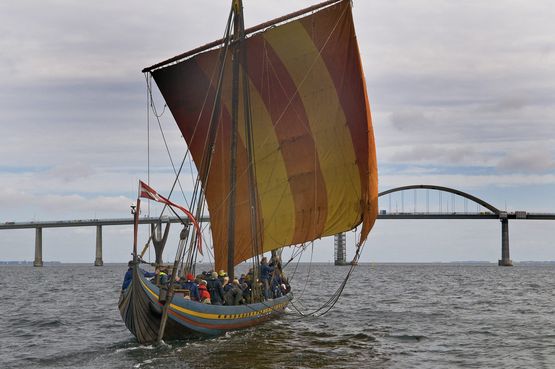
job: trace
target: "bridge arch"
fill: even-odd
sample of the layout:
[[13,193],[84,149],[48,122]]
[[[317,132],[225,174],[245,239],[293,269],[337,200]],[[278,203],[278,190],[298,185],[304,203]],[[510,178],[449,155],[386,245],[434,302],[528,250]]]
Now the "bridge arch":
[[457,195],[468,199],[486,208],[495,214],[498,215],[502,212],[492,205],[483,200],[476,197],[470,194],[452,188],[434,185],[409,185],[391,189],[378,193],[378,197],[380,197],[391,193],[405,191],[403,190],[418,189],[429,189],[452,193]]

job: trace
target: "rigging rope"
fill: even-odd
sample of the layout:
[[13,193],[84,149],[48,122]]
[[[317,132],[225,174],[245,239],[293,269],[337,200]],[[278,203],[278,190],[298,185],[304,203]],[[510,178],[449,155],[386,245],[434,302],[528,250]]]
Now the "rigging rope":
[[345,277],[336,291],[331,295],[329,299],[316,309],[312,311],[308,312],[303,312],[301,308],[297,307],[293,301],[291,301],[291,305],[299,314],[302,317],[322,316],[329,312],[335,305],[338,301],[344,290],[349,279],[357,265],[363,248],[364,248],[365,242],[358,244],[356,250],[355,255],[348,271]]
[[[145,71],[145,77],[147,89],[147,125],[148,147],[148,181],[150,184],[150,109],[157,121],[169,159],[175,175],[175,179],[173,183],[169,194],[166,198],[170,199],[173,192],[178,183],[182,194],[188,208],[192,209],[196,208],[196,216],[199,220],[203,213],[204,206],[205,202],[202,193],[202,188],[200,175],[197,175],[192,197],[190,203],[187,199],[179,178],[186,160],[189,155],[190,150],[188,146],[178,170],[177,171],[160,120],[168,104],[164,104],[163,112],[158,115],[157,110],[152,94],[152,75]],[[221,86],[223,79],[223,72],[228,48],[230,43],[232,10],[230,13],[225,33],[227,39],[225,47],[220,52],[221,66],[217,85]],[[202,172],[206,177],[204,181],[205,186],[206,179],[210,170],[211,157],[213,150],[209,148],[215,143],[208,140],[205,143],[205,150],[208,154],[203,161]],[[190,252],[181,254],[181,259],[188,253],[187,263],[192,270],[197,258],[197,252],[192,252],[196,237],[200,238],[199,241],[203,239],[202,234],[191,238]],[[210,90],[207,90],[205,96],[202,107],[197,119],[193,132],[193,138],[195,137],[199,124],[209,96]],[[211,125],[217,126],[218,104],[216,100],[212,106]],[[165,204],[160,214],[160,220],[161,220],[167,205]],[[215,76],[218,68],[215,68],[212,74],[211,83]],[[183,224],[185,223],[174,210],[170,208]],[[193,173],[191,161],[190,162],[191,174]],[[147,243],[147,246],[152,236],[152,234]],[[150,201],[149,203],[149,215],[150,213]],[[212,251],[208,248],[210,255]],[[181,264],[183,265],[183,258]]]
[[[147,183],[150,184],[150,105],[150,101],[151,95],[149,92],[148,79],[146,84],[147,89],[146,94],[147,92],[147,104],[146,108],[147,120]],[[147,213],[150,218],[150,199],[147,203]],[[148,245],[152,236],[152,231],[149,226],[149,240],[146,245]],[[150,248],[148,248],[149,254],[149,263],[151,260],[151,255]]]

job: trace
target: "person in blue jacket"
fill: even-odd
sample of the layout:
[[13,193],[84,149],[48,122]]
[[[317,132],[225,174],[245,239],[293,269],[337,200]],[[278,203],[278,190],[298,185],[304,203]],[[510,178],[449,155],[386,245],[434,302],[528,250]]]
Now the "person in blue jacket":
[[125,274],[122,286],[122,292],[127,289],[130,284],[132,280],[133,274],[133,263],[134,262],[130,261],[128,263],[128,269],[126,273]]
[[186,277],[186,282],[181,283],[181,287],[190,291],[190,296],[189,296],[192,301],[200,301],[200,296],[197,284],[195,283],[195,279],[193,275],[190,272]]
[[[126,290],[129,286],[131,283],[133,276],[133,261],[129,261],[128,264],[128,269],[124,276],[124,278],[122,286],[122,292]],[[158,274],[159,274],[161,278],[161,282],[159,283],[163,284],[167,283],[167,274],[163,272],[160,272],[158,268],[153,272],[144,272],[144,276],[148,278],[154,277]]]

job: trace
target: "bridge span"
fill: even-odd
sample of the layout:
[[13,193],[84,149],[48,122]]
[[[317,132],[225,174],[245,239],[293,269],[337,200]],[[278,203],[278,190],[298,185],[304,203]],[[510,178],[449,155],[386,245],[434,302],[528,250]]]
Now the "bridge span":
[[[501,223],[501,258],[498,263],[501,266],[511,266],[512,262],[510,258],[509,241],[509,220],[555,220],[555,213],[531,213],[524,211],[509,212],[500,210],[489,203],[475,196],[456,189],[434,185],[410,185],[391,189],[378,193],[379,198],[398,192],[413,190],[435,190],[441,193],[448,193],[471,201],[484,208],[485,211],[468,212],[466,206],[463,212],[455,211],[454,201],[450,211],[429,212],[428,203],[425,211],[417,211],[416,200],[416,192],[414,196],[414,211],[405,211],[403,206],[401,210],[392,211],[380,210],[377,219],[384,220],[445,219],[457,219],[461,220],[476,219],[498,219]],[[98,266],[103,265],[102,252],[102,226],[133,225],[133,217],[129,218],[76,220],[31,222],[10,222],[0,223],[0,230],[17,229],[35,229],[35,251],[34,266],[39,267],[43,265],[42,252],[43,228],[78,227],[96,226],[96,256],[94,264]],[[336,235],[335,244],[335,262],[340,265],[347,264],[345,239],[344,234]],[[179,223],[180,219],[176,217],[144,217],[139,219],[141,224],[174,223]],[[203,218],[200,222],[209,222],[209,218]]]
[[[130,218],[95,219],[73,220],[51,221],[11,222],[0,223],[0,230],[17,229],[35,229],[35,254],[33,266],[37,267],[43,267],[43,261],[42,254],[43,249],[42,244],[43,236],[42,232],[43,228],[87,227],[92,226],[96,227],[96,254],[94,266],[103,266],[102,248],[103,250],[102,237],[102,226],[109,226],[134,225],[134,218]],[[139,219],[139,224],[179,223],[182,221],[177,217],[165,217],[143,217]],[[200,222],[208,222],[209,218],[201,218]]]

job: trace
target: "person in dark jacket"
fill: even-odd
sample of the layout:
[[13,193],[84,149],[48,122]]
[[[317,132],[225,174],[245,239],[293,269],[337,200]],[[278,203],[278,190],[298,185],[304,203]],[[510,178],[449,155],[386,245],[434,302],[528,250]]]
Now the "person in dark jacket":
[[124,276],[124,278],[122,286],[122,292],[127,289],[130,284],[132,280],[133,274],[133,263],[134,262],[130,261],[128,263],[128,269]]
[[231,287],[225,292],[224,296],[225,304],[228,305],[239,305],[243,299],[243,291],[240,286],[238,279],[234,279],[232,283],[230,283]]
[[222,285],[218,277],[218,273],[213,271],[211,275],[207,282],[207,289],[210,294],[211,303],[214,305],[222,305],[224,298],[224,293]]
[[223,280],[222,285],[224,292],[224,293],[228,291],[231,287],[231,283],[229,283],[229,277],[227,276],[225,276]]
[[274,270],[274,267],[269,266],[268,263],[266,256],[261,259],[260,274],[260,280],[263,285],[263,290],[264,298],[267,299],[270,297],[270,280],[271,274]]
[[242,298],[242,303],[247,304],[252,302],[252,291],[250,286],[245,282],[244,281],[241,285],[243,300]]
[[[227,277],[227,273],[223,270],[220,270],[218,273],[218,278],[220,281],[223,287],[225,286],[225,282],[224,281],[225,277]],[[229,278],[228,279],[229,281]]]
[[190,299],[193,301],[200,301],[200,296],[198,287],[194,280],[195,280],[194,276],[193,275],[189,273],[186,277],[186,281],[181,284],[181,287],[190,291]]
[[[122,292],[128,288],[131,283],[133,276],[133,261],[129,261],[128,264],[128,269],[126,273],[125,272],[124,280],[122,286]],[[158,275],[158,271],[157,269],[154,273],[152,272],[144,272],[144,277],[149,278],[154,277],[157,273]]]
[[282,296],[283,295],[282,291],[281,286],[283,282],[281,277],[278,272],[277,274],[274,270],[274,272],[271,278],[271,284],[270,282],[271,288],[271,293],[273,296],[273,298],[277,298]]
[[165,286],[169,283],[170,279],[170,276],[168,275],[168,271],[167,269],[163,269],[161,268],[159,272],[159,282],[160,286]]

